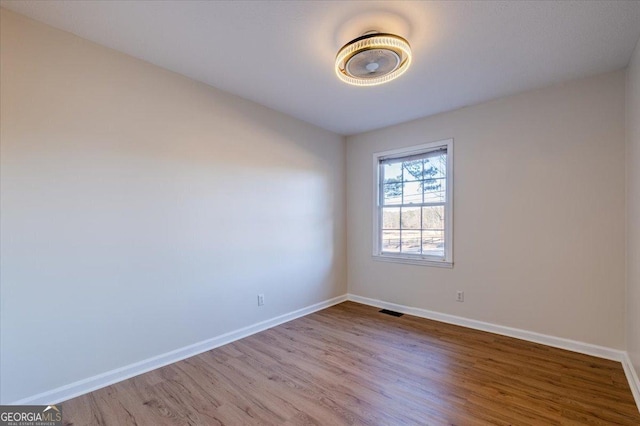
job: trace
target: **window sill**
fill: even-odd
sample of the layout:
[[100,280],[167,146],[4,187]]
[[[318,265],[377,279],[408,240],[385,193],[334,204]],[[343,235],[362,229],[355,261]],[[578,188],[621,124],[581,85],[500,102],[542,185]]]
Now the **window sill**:
[[450,262],[442,260],[434,260],[404,256],[384,255],[377,254],[372,256],[375,261],[390,262],[395,263],[410,264],[424,266],[447,268],[453,268],[453,262]]

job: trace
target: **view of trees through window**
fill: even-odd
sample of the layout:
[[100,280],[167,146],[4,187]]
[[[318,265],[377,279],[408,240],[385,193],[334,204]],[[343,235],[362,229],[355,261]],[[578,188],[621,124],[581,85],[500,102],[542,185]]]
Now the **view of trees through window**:
[[394,253],[417,254],[439,257],[444,257],[444,230],[446,191],[446,151],[441,150],[434,153],[427,153],[419,157],[414,156],[381,162],[381,195],[382,199],[381,214],[381,252]]

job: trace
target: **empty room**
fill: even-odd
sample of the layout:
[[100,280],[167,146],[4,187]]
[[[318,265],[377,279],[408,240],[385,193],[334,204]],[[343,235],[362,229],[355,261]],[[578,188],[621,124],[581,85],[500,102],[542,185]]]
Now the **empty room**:
[[640,1],[390,1],[0,0],[0,426],[118,425],[640,425]]

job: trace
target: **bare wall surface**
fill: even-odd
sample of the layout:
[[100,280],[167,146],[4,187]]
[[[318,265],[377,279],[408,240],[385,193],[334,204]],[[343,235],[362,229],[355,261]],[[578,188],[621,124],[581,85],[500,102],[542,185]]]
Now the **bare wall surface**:
[[[348,256],[349,293],[357,295],[618,349],[624,349],[625,165],[625,73],[620,71],[526,93],[347,138]],[[450,269],[379,262],[372,260],[372,153],[417,144],[454,138],[454,268]],[[465,291],[464,303],[455,302],[456,289]]]
[[627,314],[626,324],[627,350],[637,373],[640,374],[640,40],[636,46],[627,73],[627,114],[626,118],[627,132],[627,246]]
[[[345,145],[342,137],[15,14],[3,9],[1,13],[1,302],[1,402],[8,403],[191,344],[346,293],[345,214]],[[257,293],[265,293],[265,306],[257,307]]]

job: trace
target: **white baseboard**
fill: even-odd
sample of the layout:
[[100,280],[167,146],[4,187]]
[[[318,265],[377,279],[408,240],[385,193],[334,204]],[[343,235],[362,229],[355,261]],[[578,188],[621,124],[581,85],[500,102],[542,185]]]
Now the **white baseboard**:
[[627,353],[625,353],[622,362],[623,367],[627,378],[637,406],[640,411],[640,380],[638,375],[632,363],[630,358]]
[[326,308],[343,302],[347,300],[347,296],[343,295],[270,319],[194,344],[181,348],[91,377],[15,401],[11,405],[47,405],[56,404],[150,371],[202,353],[295,319]]
[[352,294],[347,294],[348,300],[372,306],[395,311],[415,316],[442,322],[520,339],[598,357],[621,362],[626,354],[624,351],[577,341],[557,337],[524,330],[470,319],[453,315],[441,313],[424,309],[407,306],[364,297]]

